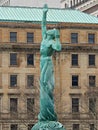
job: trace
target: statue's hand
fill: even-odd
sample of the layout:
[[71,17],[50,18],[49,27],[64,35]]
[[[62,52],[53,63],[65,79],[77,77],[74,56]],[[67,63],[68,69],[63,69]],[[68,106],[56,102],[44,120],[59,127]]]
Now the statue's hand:
[[43,12],[46,13],[48,11],[48,7],[46,3],[43,8]]

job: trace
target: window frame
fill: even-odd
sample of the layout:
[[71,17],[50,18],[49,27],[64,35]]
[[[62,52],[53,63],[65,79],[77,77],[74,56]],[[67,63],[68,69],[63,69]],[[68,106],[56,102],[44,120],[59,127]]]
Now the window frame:
[[35,125],[33,124],[28,124],[28,130],[32,130],[30,129]]
[[[94,75],[89,75],[89,87],[93,87],[91,88],[96,87],[96,76]],[[91,77],[93,81],[94,80],[93,82],[95,83],[90,83]]]
[[[27,66],[30,66],[28,67],[33,66],[34,66],[34,54],[33,53],[29,53],[25,56],[27,57]],[[30,62],[28,58],[29,58],[29,56],[30,54],[32,59],[31,63],[28,63],[29,62]]]
[[[73,124],[72,126],[72,130],[79,130],[80,124]],[[75,125],[79,127],[77,129],[75,126]]]
[[[92,97],[89,98],[89,104],[88,107],[89,107],[89,112],[95,113],[96,112],[96,98]],[[90,101],[92,101],[91,107],[90,104],[91,102]],[[92,109],[92,108],[94,108]],[[92,107],[93,106],[93,107]]]
[[95,125],[94,124],[90,124],[90,126],[89,124],[90,130],[95,130]]
[[14,130],[18,130],[18,124],[14,124],[10,124],[10,129],[11,130],[13,130],[13,128],[11,128],[12,125],[14,126],[15,125],[17,127],[15,128],[14,129]]
[[[71,79],[72,81],[71,85],[73,89],[74,88],[79,88],[79,75],[75,74],[73,74]],[[73,78],[76,78],[78,78],[74,80],[76,81],[73,81]]]
[[88,43],[91,44],[95,44],[95,33],[88,33]]
[[[72,67],[77,66],[79,66],[79,64],[78,61],[79,63],[78,56],[79,58],[78,54],[71,54],[71,65]],[[75,57],[74,58],[74,56],[75,56]]]
[[[28,74],[26,75],[26,81],[27,81],[27,88],[29,88],[29,89],[34,89],[34,75],[33,74]],[[32,77],[33,78],[33,83],[32,83],[33,85],[31,85],[29,86],[29,78],[31,78]],[[32,80],[32,79],[31,80]],[[30,81],[31,82],[31,81]],[[30,84],[31,84],[31,83]]]
[[[17,74],[10,74],[10,80],[9,81],[10,81],[10,85],[9,86],[10,88],[15,88],[18,87],[18,75]],[[13,79],[13,81],[12,80],[11,78],[16,78],[16,79]],[[14,85],[13,85],[13,82],[14,82]],[[16,81],[15,80],[16,80]],[[15,82],[14,82],[15,81]]]
[[[17,32],[10,32],[10,42],[12,43],[16,43],[17,41]],[[12,36],[12,34],[13,34],[13,35]]]
[[[27,97],[26,102],[27,108],[26,106],[27,112],[28,114],[32,114],[33,115],[34,114],[34,111],[35,99],[34,97]],[[30,102],[28,102],[30,99],[31,101],[29,105],[28,103]],[[32,105],[31,103],[32,101],[33,102]],[[31,107],[29,106],[31,105]],[[32,113],[32,112],[33,112],[33,113]]]
[[[10,53],[10,66],[17,66],[18,64],[17,60],[18,54],[16,53]],[[14,63],[12,63],[13,61],[14,59]],[[14,56],[16,57],[11,57]]]
[[[79,113],[79,105],[80,99],[75,97],[74,98],[72,97],[72,113]],[[73,100],[75,100],[77,99],[78,102],[76,103],[77,102],[75,101],[74,102],[74,103],[75,103],[77,104],[74,104],[73,103]]]
[[[11,114],[16,114],[18,111],[18,98],[14,97],[10,97],[9,101],[10,99],[10,103],[9,108]],[[12,106],[10,105],[12,105],[11,102],[12,98],[14,101],[16,100],[16,104],[15,102],[14,107]]]
[[89,67],[95,67],[96,63],[96,55],[94,54],[89,54],[88,57],[88,63]]
[[[31,44],[34,43],[34,32],[27,32],[27,43],[30,43],[28,44],[32,43]],[[32,34],[32,38],[31,36]],[[30,38],[30,39],[29,40],[29,38]],[[31,39],[32,39],[32,40],[31,41]]]
[[71,35],[71,43],[74,44],[76,43],[77,45],[78,41],[78,33],[76,33],[72,32]]

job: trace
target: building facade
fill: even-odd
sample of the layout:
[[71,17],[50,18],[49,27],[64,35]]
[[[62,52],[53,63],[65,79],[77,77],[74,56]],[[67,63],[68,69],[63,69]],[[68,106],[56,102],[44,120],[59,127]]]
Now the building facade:
[[35,4],[37,3],[35,3],[31,0],[28,1],[24,0],[21,1],[17,0],[12,1],[14,0],[0,0],[0,5],[3,6],[27,6],[31,7]]
[[[48,19],[48,29],[55,28],[59,29],[60,33],[60,39],[62,46],[62,51],[58,53],[56,51],[53,57],[55,77],[55,88],[54,95],[56,110],[58,116],[58,120],[65,126],[67,130],[93,130],[98,128],[98,117],[97,119],[98,111],[98,74],[98,19],[94,17],[88,15],[84,15],[84,13],[73,10],[69,10],[51,9],[50,14],[49,12],[48,16],[52,16]],[[31,128],[37,121],[37,116],[39,112],[39,93],[40,65],[40,43],[42,38],[41,35],[41,28],[40,24],[42,15],[42,9],[38,8],[31,8],[1,7],[0,10],[0,130],[31,130]],[[82,20],[78,21],[77,16],[81,14]],[[71,14],[70,18],[74,17],[74,19],[69,19],[69,14]],[[8,12],[14,12],[11,14]],[[37,18],[34,16],[38,16]],[[54,18],[55,13],[55,20]]]
[[61,8],[65,8],[69,7],[70,8],[74,8],[83,12],[93,15],[98,17],[98,1],[96,0],[63,0],[59,1],[61,2]]
[[48,7],[56,8],[60,8],[60,2],[57,0],[56,2],[51,0],[40,0],[42,1],[36,0],[37,1],[33,0],[27,0],[29,1],[25,0],[0,0],[0,6],[19,6],[32,7],[43,7],[43,6],[46,2],[48,5]]
[[[22,24],[17,28],[18,24],[12,23],[7,23],[1,27],[0,28],[1,37],[0,44],[1,48],[2,48],[0,52],[1,59],[0,70],[0,117],[0,130],[30,130],[32,126],[37,119],[38,105],[37,103],[39,98],[39,51],[35,51],[39,49],[38,45],[34,45],[37,47],[34,47],[31,43],[35,42],[36,44],[37,40],[37,39],[41,39],[38,36],[34,37],[34,29],[30,29],[32,25],[27,26],[29,25],[22,26]],[[35,62],[34,58],[35,59],[37,60]],[[7,26],[8,27],[3,27],[5,26]],[[1,26],[2,26],[2,24],[1,22]],[[38,30],[37,33],[39,32]]]

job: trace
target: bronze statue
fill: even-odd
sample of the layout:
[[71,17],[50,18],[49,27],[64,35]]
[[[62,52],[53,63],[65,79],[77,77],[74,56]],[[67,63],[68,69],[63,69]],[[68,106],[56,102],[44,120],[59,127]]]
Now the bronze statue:
[[40,56],[41,54],[40,61],[40,68],[41,72],[40,77],[40,112],[38,116],[38,120],[39,120],[37,124],[31,129],[34,130],[65,130],[62,124],[58,122],[57,121],[57,117],[56,113],[54,109],[54,100],[53,96],[54,84],[55,84],[54,79],[54,69],[52,60],[52,56],[54,51],[60,51],[61,49],[60,39],[59,41],[60,36],[59,31],[56,29],[47,30],[46,25],[46,18],[48,9],[47,5],[44,5],[43,11],[42,28],[42,40],[40,48]]

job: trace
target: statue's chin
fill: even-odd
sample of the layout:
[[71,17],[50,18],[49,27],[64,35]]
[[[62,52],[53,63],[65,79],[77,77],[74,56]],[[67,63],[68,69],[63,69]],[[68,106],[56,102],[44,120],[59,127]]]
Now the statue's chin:
[[43,121],[36,123],[34,126],[34,128],[33,126],[31,130],[65,130],[65,129],[61,123],[54,121]]

